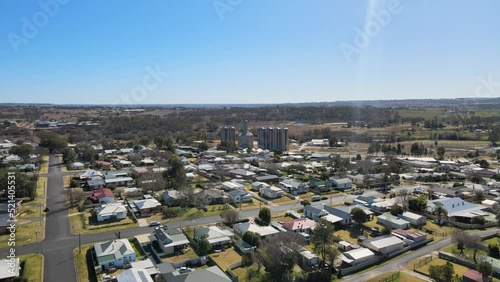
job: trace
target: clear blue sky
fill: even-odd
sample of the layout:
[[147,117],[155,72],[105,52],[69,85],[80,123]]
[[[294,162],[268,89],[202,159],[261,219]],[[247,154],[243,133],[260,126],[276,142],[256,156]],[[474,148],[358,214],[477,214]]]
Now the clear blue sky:
[[[475,1],[471,0],[400,0],[396,11],[390,9],[390,0],[373,1],[327,0],[217,0],[137,1],[67,0],[48,15],[40,4],[57,0],[24,1],[16,0],[1,0],[0,8],[0,102],[35,102],[101,104],[106,103],[275,103],[417,98],[474,97],[479,78],[491,76],[500,83],[500,0]],[[362,46],[356,43],[356,29],[363,30],[373,21],[382,28],[370,38],[370,42]],[[159,77],[158,83],[149,78],[147,67],[169,74]],[[362,47],[347,60],[340,46]],[[500,96],[500,85],[492,91],[481,92],[481,96]],[[387,23],[381,23],[373,13],[391,15]],[[35,32],[29,29],[29,24],[36,28]]]

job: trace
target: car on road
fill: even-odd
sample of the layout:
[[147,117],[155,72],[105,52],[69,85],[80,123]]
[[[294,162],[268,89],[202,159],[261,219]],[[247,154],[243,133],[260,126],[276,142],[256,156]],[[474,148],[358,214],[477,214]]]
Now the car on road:
[[117,281],[115,276],[105,275],[102,278],[102,282],[106,282]]
[[354,195],[362,195],[364,192],[364,190],[356,190],[354,193]]
[[156,221],[152,221],[149,225],[149,227],[159,226],[162,224],[160,222]]
[[321,196],[319,195],[313,195],[311,199],[312,202],[319,201],[321,200]]

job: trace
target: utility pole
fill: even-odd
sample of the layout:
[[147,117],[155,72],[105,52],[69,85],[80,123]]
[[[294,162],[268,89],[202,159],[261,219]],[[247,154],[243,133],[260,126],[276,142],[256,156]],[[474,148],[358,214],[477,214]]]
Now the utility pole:
[[35,232],[36,240],[36,244],[37,254],[39,254],[39,250],[38,237],[38,231]]
[[42,221],[42,204],[40,204],[39,207],[40,216],[39,220],[39,224],[41,227]]
[[80,232],[78,237],[79,243],[79,254],[81,254],[81,234]]

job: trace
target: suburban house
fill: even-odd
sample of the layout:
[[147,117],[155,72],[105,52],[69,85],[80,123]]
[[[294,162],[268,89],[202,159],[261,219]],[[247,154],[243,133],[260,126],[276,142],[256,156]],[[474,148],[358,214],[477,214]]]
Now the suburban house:
[[232,190],[227,193],[231,201],[231,202],[236,204],[242,202],[250,202],[252,201],[252,197],[248,192],[241,190]]
[[300,219],[296,219],[286,222],[282,224],[285,229],[294,232],[299,233],[304,232],[310,234],[316,226],[316,222],[308,218],[298,218]]
[[94,209],[94,214],[96,215],[97,219],[98,222],[102,222],[108,220],[118,220],[125,219],[127,215],[127,209],[125,205],[121,202],[114,202],[116,203],[112,203],[104,204]]
[[397,237],[404,241],[406,245],[411,245],[415,243],[421,242],[427,239],[427,234],[419,230],[415,230],[411,229],[407,230],[396,229],[392,231],[392,235]]
[[407,221],[401,218],[388,214],[383,214],[378,216],[377,217],[377,223],[390,228],[395,229],[409,229],[410,227],[410,222]]
[[185,269],[187,270],[175,269],[169,262],[165,262],[157,265],[164,280],[162,281],[177,282],[204,282],[208,281],[227,282],[233,281],[217,266],[213,266],[201,269]]
[[492,281],[490,276],[489,278],[488,276],[487,280],[485,279],[483,279],[483,277],[481,273],[477,271],[472,269],[468,269],[462,276],[462,282],[488,282]]
[[129,177],[116,177],[114,178],[106,178],[105,181],[106,185],[110,185],[123,186],[128,186],[132,184],[133,182],[133,178]]
[[441,206],[445,209],[446,217],[454,219],[461,222],[470,223],[474,217],[485,216],[489,215],[484,210],[488,207],[467,202],[457,197],[453,198],[445,198],[429,201],[428,200],[427,211],[429,212],[433,212],[436,206]]
[[[149,239],[153,244],[158,246],[161,249],[162,253],[156,253],[160,256],[163,256],[175,254],[181,252],[185,247],[189,245],[189,241],[187,238],[179,229],[169,230],[169,232],[161,228],[158,227],[154,229],[153,234],[149,235]],[[152,247],[153,251],[157,252],[157,248]]]
[[347,178],[339,178],[341,179],[331,177],[330,180],[332,184],[332,188],[333,186],[335,189],[344,191],[345,190],[352,189],[352,183],[351,179]]
[[94,248],[97,264],[97,265],[102,267],[103,270],[107,270],[111,268],[120,268],[136,260],[136,256],[135,252],[130,243],[127,239],[118,239],[116,240],[99,243],[94,244]]
[[265,175],[261,176],[258,176],[254,177],[254,180],[258,182],[269,183],[275,184],[279,183],[279,177],[275,175]]
[[106,186],[104,179],[100,178],[95,178],[97,179],[86,179],[85,181],[85,185],[91,189],[97,189],[102,188]]
[[243,190],[245,189],[245,185],[232,181],[225,181],[227,182],[223,182],[221,186],[221,189],[225,191],[238,190]]
[[89,198],[92,202],[97,203],[109,203],[114,202],[114,195],[112,191],[110,189],[106,188],[98,188],[100,189],[93,190]]
[[199,200],[202,204],[207,205],[211,205],[228,203],[230,201],[228,196],[223,193],[222,191],[213,189],[207,189],[195,194],[194,193],[194,197]]
[[317,221],[319,218],[328,214],[325,210],[316,208],[311,205],[306,205],[304,208],[304,216],[310,219]]
[[404,212],[399,216],[403,219],[408,221],[411,225],[418,226],[422,226],[426,224],[427,220],[428,219],[424,216],[410,212]]
[[260,188],[260,192],[259,190],[260,195],[270,199],[273,199],[282,197],[283,191],[283,190],[276,187],[268,186]]
[[135,200],[133,201],[133,205],[132,207],[135,213],[139,213],[141,216],[145,216],[149,215],[154,214],[160,211],[161,205],[157,200],[153,199],[144,199],[142,200]]
[[309,191],[309,187],[305,184],[294,180],[292,179],[286,179],[280,182],[279,181],[278,187],[282,189],[286,192],[295,195],[306,193]]
[[390,254],[399,250],[403,249],[404,245],[403,241],[397,237],[390,235],[385,236],[377,237],[364,241],[362,245],[377,253],[384,255]]
[[79,176],[81,180],[92,179],[101,179],[103,178],[103,174],[101,172],[91,169],[89,169],[84,172],[80,173]]
[[194,239],[198,242],[202,236],[207,236],[208,241],[212,247],[212,249],[221,249],[225,246],[228,246],[234,238],[234,234],[230,231],[225,229],[222,229],[216,226],[203,226],[195,229],[195,235]]
[[69,169],[67,170],[80,170],[84,169],[85,165],[81,162],[74,162],[70,164],[69,164],[67,168]]
[[357,265],[370,260],[374,258],[375,254],[369,249],[361,247],[362,248],[355,249],[345,252],[342,253],[341,258],[343,262],[344,263],[352,266]]
[[256,181],[257,182],[254,182],[250,185],[252,186],[251,189],[253,191],[259,192],[261,188],[267,187],[271,187],[270,186],[268,183]]
[[247,178],[245,179],[252,178],[255,174],[256,173],[247,170],[241,169],[233,169],[235,170],[230,170],[229,173],[231,175],[234,177]]
[[181,203],[187,199],[186,195],[185,195],[180,192],[176,190],[169,190],[167,191],[166,191],[161,194],[161,197],[166,205],[171,206],[177,206],[183,204]]
[[233,225],[233,229],[239,236],[243,236],[244,233],[248,231],[255,232],[253,233],[258,233],[261,237],[263,239],[274,237],[279,231],[274,228],[270,226],[260,226],[253,222],[245,222],[243,223],[238,223]]
[[341,218],[341,221],[337,223],[342,226],[349,225],[352,221],[350,212],[351,210],[350,206],[341,206],[333,207],[326,205],[324,205],[323,209],[330,214],[338,217]]
[[353,202],[364,206],[367,207],[371,206],[374,203],[375,197],[371,196],[358,196]]

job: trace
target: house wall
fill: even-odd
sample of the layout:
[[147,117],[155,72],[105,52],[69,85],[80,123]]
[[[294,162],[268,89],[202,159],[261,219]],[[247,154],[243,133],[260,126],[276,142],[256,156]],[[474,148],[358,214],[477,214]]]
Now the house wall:
[[99,199],[99,203],[109,203],[114,202],[114,197],[106,197]]
[[[101,222],[112,219],[113,217],[108,215],[104,216],[102,216],[98,214],[97,217],[98,222]],[[125,212],[115,213],[116,218],[114,219],[119,220],[124,219],[126,218],[126,214]]]
[[101,264],[102,267],[106,269],[117,267],[120,268],[127,264],[131,262],[135,262],[136,258],[135,254],[131,254],[127,256],[125,256],[117,260],[111,262],[107,262],[103,264]]

